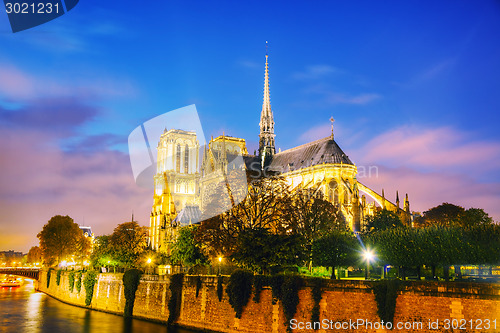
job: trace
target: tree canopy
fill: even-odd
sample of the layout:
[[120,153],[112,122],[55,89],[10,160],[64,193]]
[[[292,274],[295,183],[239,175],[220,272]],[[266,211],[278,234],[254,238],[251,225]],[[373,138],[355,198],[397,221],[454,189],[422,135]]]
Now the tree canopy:
[[171,258],[174,263],[178,263],[183,265],[190,266],[206,264],[208,262],[208,258],[203,254],[199,245],[195,241],[194,235],[195,235],[197,226],[185,226],[179,230],[179,235],[176,241],[173,245]]
[[30,263],[41,263],[42,261],[42,253],[41,249],[37,246],[32,246],[27,255],[27,262]]
[[390,229],[394,228],[403,227],[404,225],[401,220],[399,216],[395,213],[388,210],[384,209],[377,212],[372,216],[368,216],[365,220],[366,224],[365,231],[369,233],[371,232]]
[[44,225],[42,230],[37,236],[40,242],[40,247],[44,261],[50,265],[66,260],[71,260],[72,256],[76,260],[86,257],[89,252],[91,247],[90,240],[84,236],[82,231],[72,218],[67,216],[56,215],[49,220],[47,224]]
[[146,227],[142,227],[136,222],[128,222],[117,225],[112,234],[109,238],[109,245],[115,260],[125,267],[133,267],[143,251],[147,248],[148,235]]

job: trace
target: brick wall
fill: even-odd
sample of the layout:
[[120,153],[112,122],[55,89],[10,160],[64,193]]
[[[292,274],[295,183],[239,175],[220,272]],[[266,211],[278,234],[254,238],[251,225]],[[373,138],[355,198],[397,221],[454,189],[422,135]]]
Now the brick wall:
[[[445,320],[467,320],[467,332],[500,332],[500,285],[488,284],[429,282],[407,282],[402,287],[397,298],[394,324],[418,322],[422,325],[392,330],[398,332],[432,332],[445,331],[444,326]],[[280,302],[273,305],[271,288],[264,288],[261,293],[259,303],[255,303],[252,296],[240,319],[235,318],[234,311],[229,303],[227,295],[224,291],[222,301],[217,300],[217,278],[213,276],[202,276],[202,285],[196,298],[196,276],[186,276],[184,280],[180,315],[176,323],[181,326],[220,332],[249,332],[282,333],[286,332],[284,312]],[[344,281],[329,281],[323,290],[322,299],[320,303],[320,322],[329,324],[316,331],[310,329],[294,330],[298,332],[386,332],[381,328],[367,326],[356,329],[348,325],[349,321],[364,320],[373,324],[380,323],[374,295],[371,290],[372,282],[342,280]],[[141,281],[136,294],[133,316],[164,322],[169,318],[168,302],[170,295],[168,275],[163,281]],[[91,308],[122,315],[125,303],[122,274],[100,274],[95,287]],[[56,271],[52,272],[50,287],[46,288],[46,271],[40,273],[38,289],[69,304],[85,306],[85,289],[83,285],[80,294],[76,290],[69,292],[68,273],[64,272],[61,276],[60,286],[56,286]],[[314,306],[310,288],[306,286],[298,292],[300,301],[294,320],[305,323],[311,322],[311,311]],[[480,329],[478,319],[496,319],[497,329]],[[429,318],[432,322],[439,321],[439,330],[429,329]],[[335,330],[335,325],[345,325],[343,329]],[[224,277],[224,288],[228,281],[228,277]]]

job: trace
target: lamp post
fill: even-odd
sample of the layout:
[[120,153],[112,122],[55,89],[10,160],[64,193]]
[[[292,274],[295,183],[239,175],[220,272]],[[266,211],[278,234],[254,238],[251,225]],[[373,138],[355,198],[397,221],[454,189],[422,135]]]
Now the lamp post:
[[221,268],[222,256],[219,256],[218,259],[219,262],[218,267],[218,275],[221,275]]
[[374,255],[372,251],[367,249],[363,252],[363,255],[366,261],[365,274],[365,280],[369,279],[369,267],[370,261],[372,261],[374,257]]
[[152,261],[151,257],[150,259],[149,257],[147,260],[148,274],[151,274],[150,265]]

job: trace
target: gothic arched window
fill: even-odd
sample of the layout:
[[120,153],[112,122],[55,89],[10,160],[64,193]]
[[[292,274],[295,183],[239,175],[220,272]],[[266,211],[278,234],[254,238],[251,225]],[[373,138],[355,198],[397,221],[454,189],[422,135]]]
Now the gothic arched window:
[[178,144],[176,150],[176,172],[180,173],[181,154],[181,148],[180,144]]
[[187,144],[185,146],[184,164],[184,173],[189,173],[189,148]]

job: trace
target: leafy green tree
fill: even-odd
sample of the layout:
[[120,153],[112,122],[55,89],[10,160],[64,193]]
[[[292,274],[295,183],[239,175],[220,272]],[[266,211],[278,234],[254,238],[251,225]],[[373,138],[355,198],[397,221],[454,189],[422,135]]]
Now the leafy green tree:
[[171,258],[174,263],[179,263],[186,266],[202,265],[208,263],[208,258],[203,254],[199,245],[195,241],[195,235],[197,226],[192,225],[180,228],[178,237],[175,243],[173,244]]
[[428,226],[435,226],[448,227],[458,225],[460,224],[460,217],[464,214],[465,210],[463,207],[448,203],[444,203],[432,208],[424,213],[424,218]]
[[112,250],[113,256],[120,266],[129,267],[133,267],[141,254],[147,247],[148,236],[146,227],[142,227],[136,222],[128,222],[117,225],[109,239],[109,245]]
[[32,246],[27,255],[27,262],[33,264],[42,262],[42,253],[41,249],[37,246]]
[[312,245],[312,258],[314,265],[323,266],[332,268],[332,273],[331,278],[336,280],[335,269],[337,267],[350,265],[353,261],[353,253],[355,253],[357,246],[355,237],[349,233],[337,230],[333,230],[328,234],[314,241]]
[[286,266],[299,265],[303,263],[305,258],[303,244],[304,242],[300,235],[294,234],[287,235],[275,234],[264,228],[257,228],[253,229],[247,229],[240,233],[236,245],[236,250],[231,256],[238,266],[251,270],[255,272],[268,273],[270,269]]
[[[289,187],[283,179],[279,177],[273,177],[271,178],[255,179],[249,183],[246,197],[241,202],[222,214],[202,222],[199,232],[196,235],[196,240],[202,243],[205,251],[211,255],[223,255],[228,258],[236,249],[236,244],[239,234],[245,230],[250,229],[264,228],[276,233],[281,232],[285,232],[283,227],[284,213],[291,205],[291,198]],[[214,205],[217,205],[217,200],[214,198]],[[207,204],[209,207],[212,203]]]
[[73,219],[67,216],[56,215],[49,220],[47,224],[45,224],[41,232],[37,236],[40,242],[40,247],[44,261],[50,265],[65,260],[70,260],[72,256],[76,259],[85,257],[90,252],[90,241],[83,234],[77,223],[74,223]]
[[292,233],[300,235],[304,242],[304,249],[306,252],[309,263],[309,268],[312,269],[312,245],[315,240],[323,236],[328,234],[334,230],[347,231],[347,226],[344,220],[339,213],[338,208],[329,202],[323,199],[321,192],[314,189],[305,189],[298,187],[290,193],[291,197],[290,200],[291,206],[284,207],[283,214],[283,226],[286,234]]
[[462,227],[469,228],[474,226],[483,225],[489,225],[493,223],[493,219],[482,209],[476,208],[469,208],[463,212],[459,218],[459,223]]
[[404,226],[399,216],[395,213],[388,210],[384,209],[377,212],[372,216],[368,216],[365,220],[366,225],[365,228],[365,232],[370,233],[376,231],[385,230],[395,228],[404,227]]
[[115,260],[113,251],[110,245],[110,235],[99,236],[95,237],[93,249],[92,253],[90,257],[91,264],[96,267],[100,267],[107,266],[108,261]]

